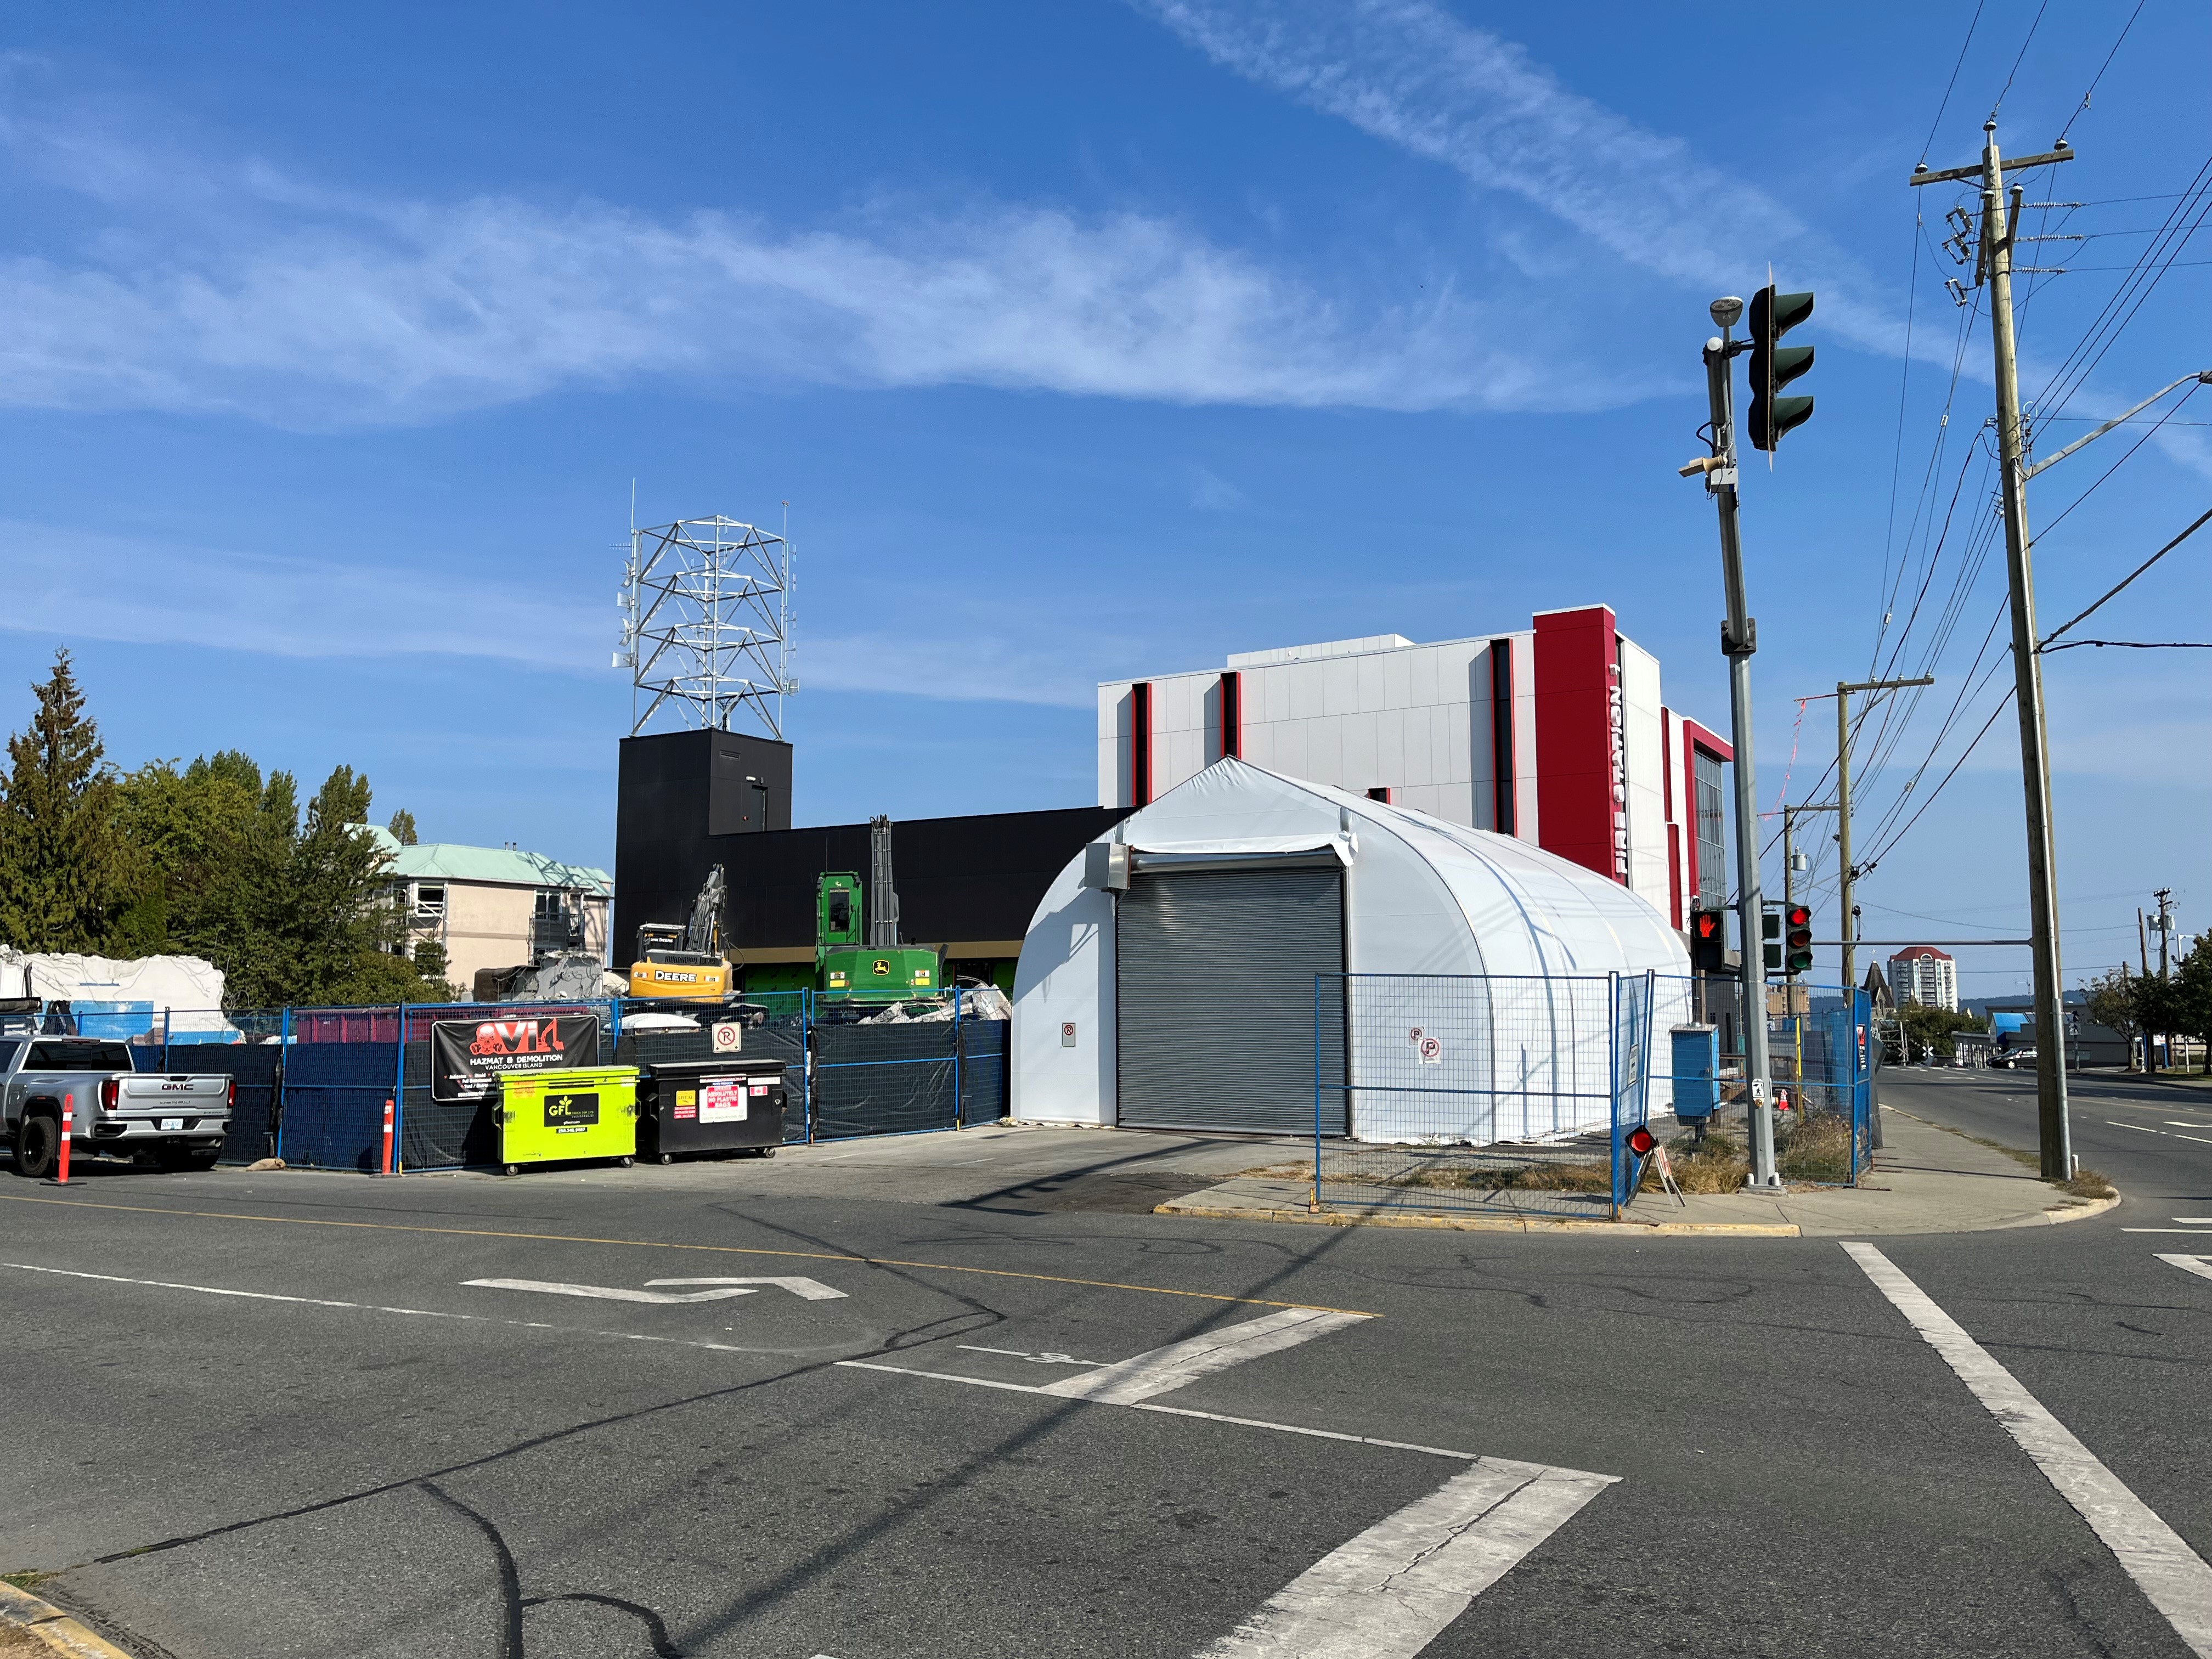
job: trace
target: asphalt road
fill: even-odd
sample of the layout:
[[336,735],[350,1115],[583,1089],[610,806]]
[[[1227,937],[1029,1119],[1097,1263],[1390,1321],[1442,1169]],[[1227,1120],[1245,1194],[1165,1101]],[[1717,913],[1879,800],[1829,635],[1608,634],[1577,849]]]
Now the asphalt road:
[[[2178,1655],[2190,1650],[2106,1543],[1835,1241],[1540,1237],[1283,1226],[975,1200],[998,1190],[1064,1191],[1012,1137],[910,1142],[938,1170],[975,1158],[965,1198],[936,1177],[894,1197],[889,1142],[845,1194],[818,1159],[632,1180],[100,1172],[80,1187],[0,1184],[0,1387],[10,1426],[0,1487],[0,1571],[57,1571],[40,1592],[83,1609],[137,1652],[186,1659],[699,1655],[878,1657],[1244,1653],[1233,1634],[1267,1607],[1354,1608],[1351,1654]],[[2083,1127],[2083,1151],[2132,1194],[2110,1214],[2058,1227],[1884,1240],[1881,1249],[2197,1553],[2212,1553],[2212,1282],[2161,1261],[2212,1207],[2212,1145],[2110,1154]],[[1516,1540],[1487,1515],[1406,1582],[1488,1547],[1495,1581],[1411,1638],[1392,1625],[1388,1550],[1486,1469],[1475,1457],[1608,1476]],[[1037,1389],[1158,1375],[1093,1369],[1263,1321],[1297,1328],[1129,1404]],[[2033,1117],[2004,1081],[1948,1075],[1893,1085],[1902,1108],[2002,1139]],[[1067,1168],[1115,1170],[1139,1137],[1096,1136]],[[471,1282],[491,1279],[692,1298],[641,1302]],[[804,1283],[649,1285],[726,1277]],[[1281,1304],[1372,1316],[1321,1321]]]

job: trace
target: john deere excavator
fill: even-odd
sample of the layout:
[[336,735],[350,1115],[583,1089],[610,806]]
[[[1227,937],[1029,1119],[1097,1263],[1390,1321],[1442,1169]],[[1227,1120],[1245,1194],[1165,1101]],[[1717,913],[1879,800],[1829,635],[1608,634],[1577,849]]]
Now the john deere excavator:
[[824,1000],[868,1002],[935,996],[941,986],[942,964],[937,950],[902,944],[892,864],[892,823],[886,816],[871,819],[871,870],[867,892],[854,872],[824,872],[817,880],[816,993]]
[[639,998],[727,999],[732,988],[733,969],[722,953],[722,921],[726,889],[724,867],[714,865],[695,901],[686,924],[642,923],[636,931],[640,956],[629,970],[629,995]]

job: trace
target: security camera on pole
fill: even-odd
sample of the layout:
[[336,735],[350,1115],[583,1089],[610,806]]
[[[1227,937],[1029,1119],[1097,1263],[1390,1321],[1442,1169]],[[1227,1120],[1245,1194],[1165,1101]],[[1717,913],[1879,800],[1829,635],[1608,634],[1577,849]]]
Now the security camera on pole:
[[1812,293],[1778,294],[1771,283],[1755,296],[1751,307],[1751,340],[1734,342],[1729,331],[1744,313],[1744,302],[1733,295],[1713,301],[1709,312],[1722,334],[1706,342],[1703,355],[1708,375],[1711,454],[1680,469],[1683,477],[1702,474],[1717,507],[1727,615],[1722,629],[1722,649],[1729,670],[1741,986],[1745,1065],[1752,1141],[1752,1188],[1778,1188],[1782,1185],[1776,1165],[1773,1107],[1761,949],[1763,922],[1749,659],[1756,651],[1755,621],[1747,612],[1740,544],[1731,360],[1740,353],[1751,352],[1753,383],[1749,423],[1753,447],[1771,453],[1784,435],[1811,416],[1814,398],[1777,396],[1779,388],[1812,367],[1813,348],[1778,348],[1779,337],[1812,313]]

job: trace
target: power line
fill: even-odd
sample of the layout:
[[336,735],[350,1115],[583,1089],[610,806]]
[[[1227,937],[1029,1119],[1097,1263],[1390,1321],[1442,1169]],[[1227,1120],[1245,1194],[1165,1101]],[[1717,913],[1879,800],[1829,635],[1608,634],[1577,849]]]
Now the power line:
[[1948,104],[1986,0],[1977,0],[1975,9],[1936,113],[1923,145],[1920,160],[1924,161]]
[[1969,757],[2015,695],[2014,690],[2008,689],[1985,723],[1934,790],[1923,799],[1918,810],[1868,862],[1864,868],[1869,873],[1904,837],[1938,797]]
[[2111,647],[2142,649],[2212,649],[2212,642],[2152,642],[2087,639],[2045,647],[2045,653],[2086,647]]
[[2039,652],[2052,649],[2052,643],[2118,594],[2212,518],[2212,508],[2209,510],[2142,563],[2132,572],[2086,609],[2051,633],[2038,645]]
[[2075,121],[2091,106],[2091,98],[2105,71],[2108,69],[2142,10],[2148,0],[2138,0],[2136,6],[2120,31],[2111,50],[2092,79],[2081,103],[2057,135],[2057,141],[2063,143]]
[[2003,98],[2008,94],[2018,70],[2034,37],[2050,0],[2042,0],[2002,89],[1990,112],[1990,118],[1994,120],[2001,107]]

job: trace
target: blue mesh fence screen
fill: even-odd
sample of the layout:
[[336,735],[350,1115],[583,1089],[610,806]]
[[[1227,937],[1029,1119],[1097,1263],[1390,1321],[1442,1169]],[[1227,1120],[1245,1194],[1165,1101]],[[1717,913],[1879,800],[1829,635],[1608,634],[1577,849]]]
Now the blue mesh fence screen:
[[[286,1048],[278,1154],[292,1165],[374,1172],[381,1167],[385,1103],[394,1097],[398,1079],[397,1042],[295,1042]],[[397,1020],[385,1022],[396,1035]]]
[[1626,1201],[1632,1173],[1617,1153],[1620,1136],[1648,1111],[1654,1012],[1665,999],[1651,976],[1356,975],[1316,976],[1315,1200],[1325,1207],[1607,1215]]

